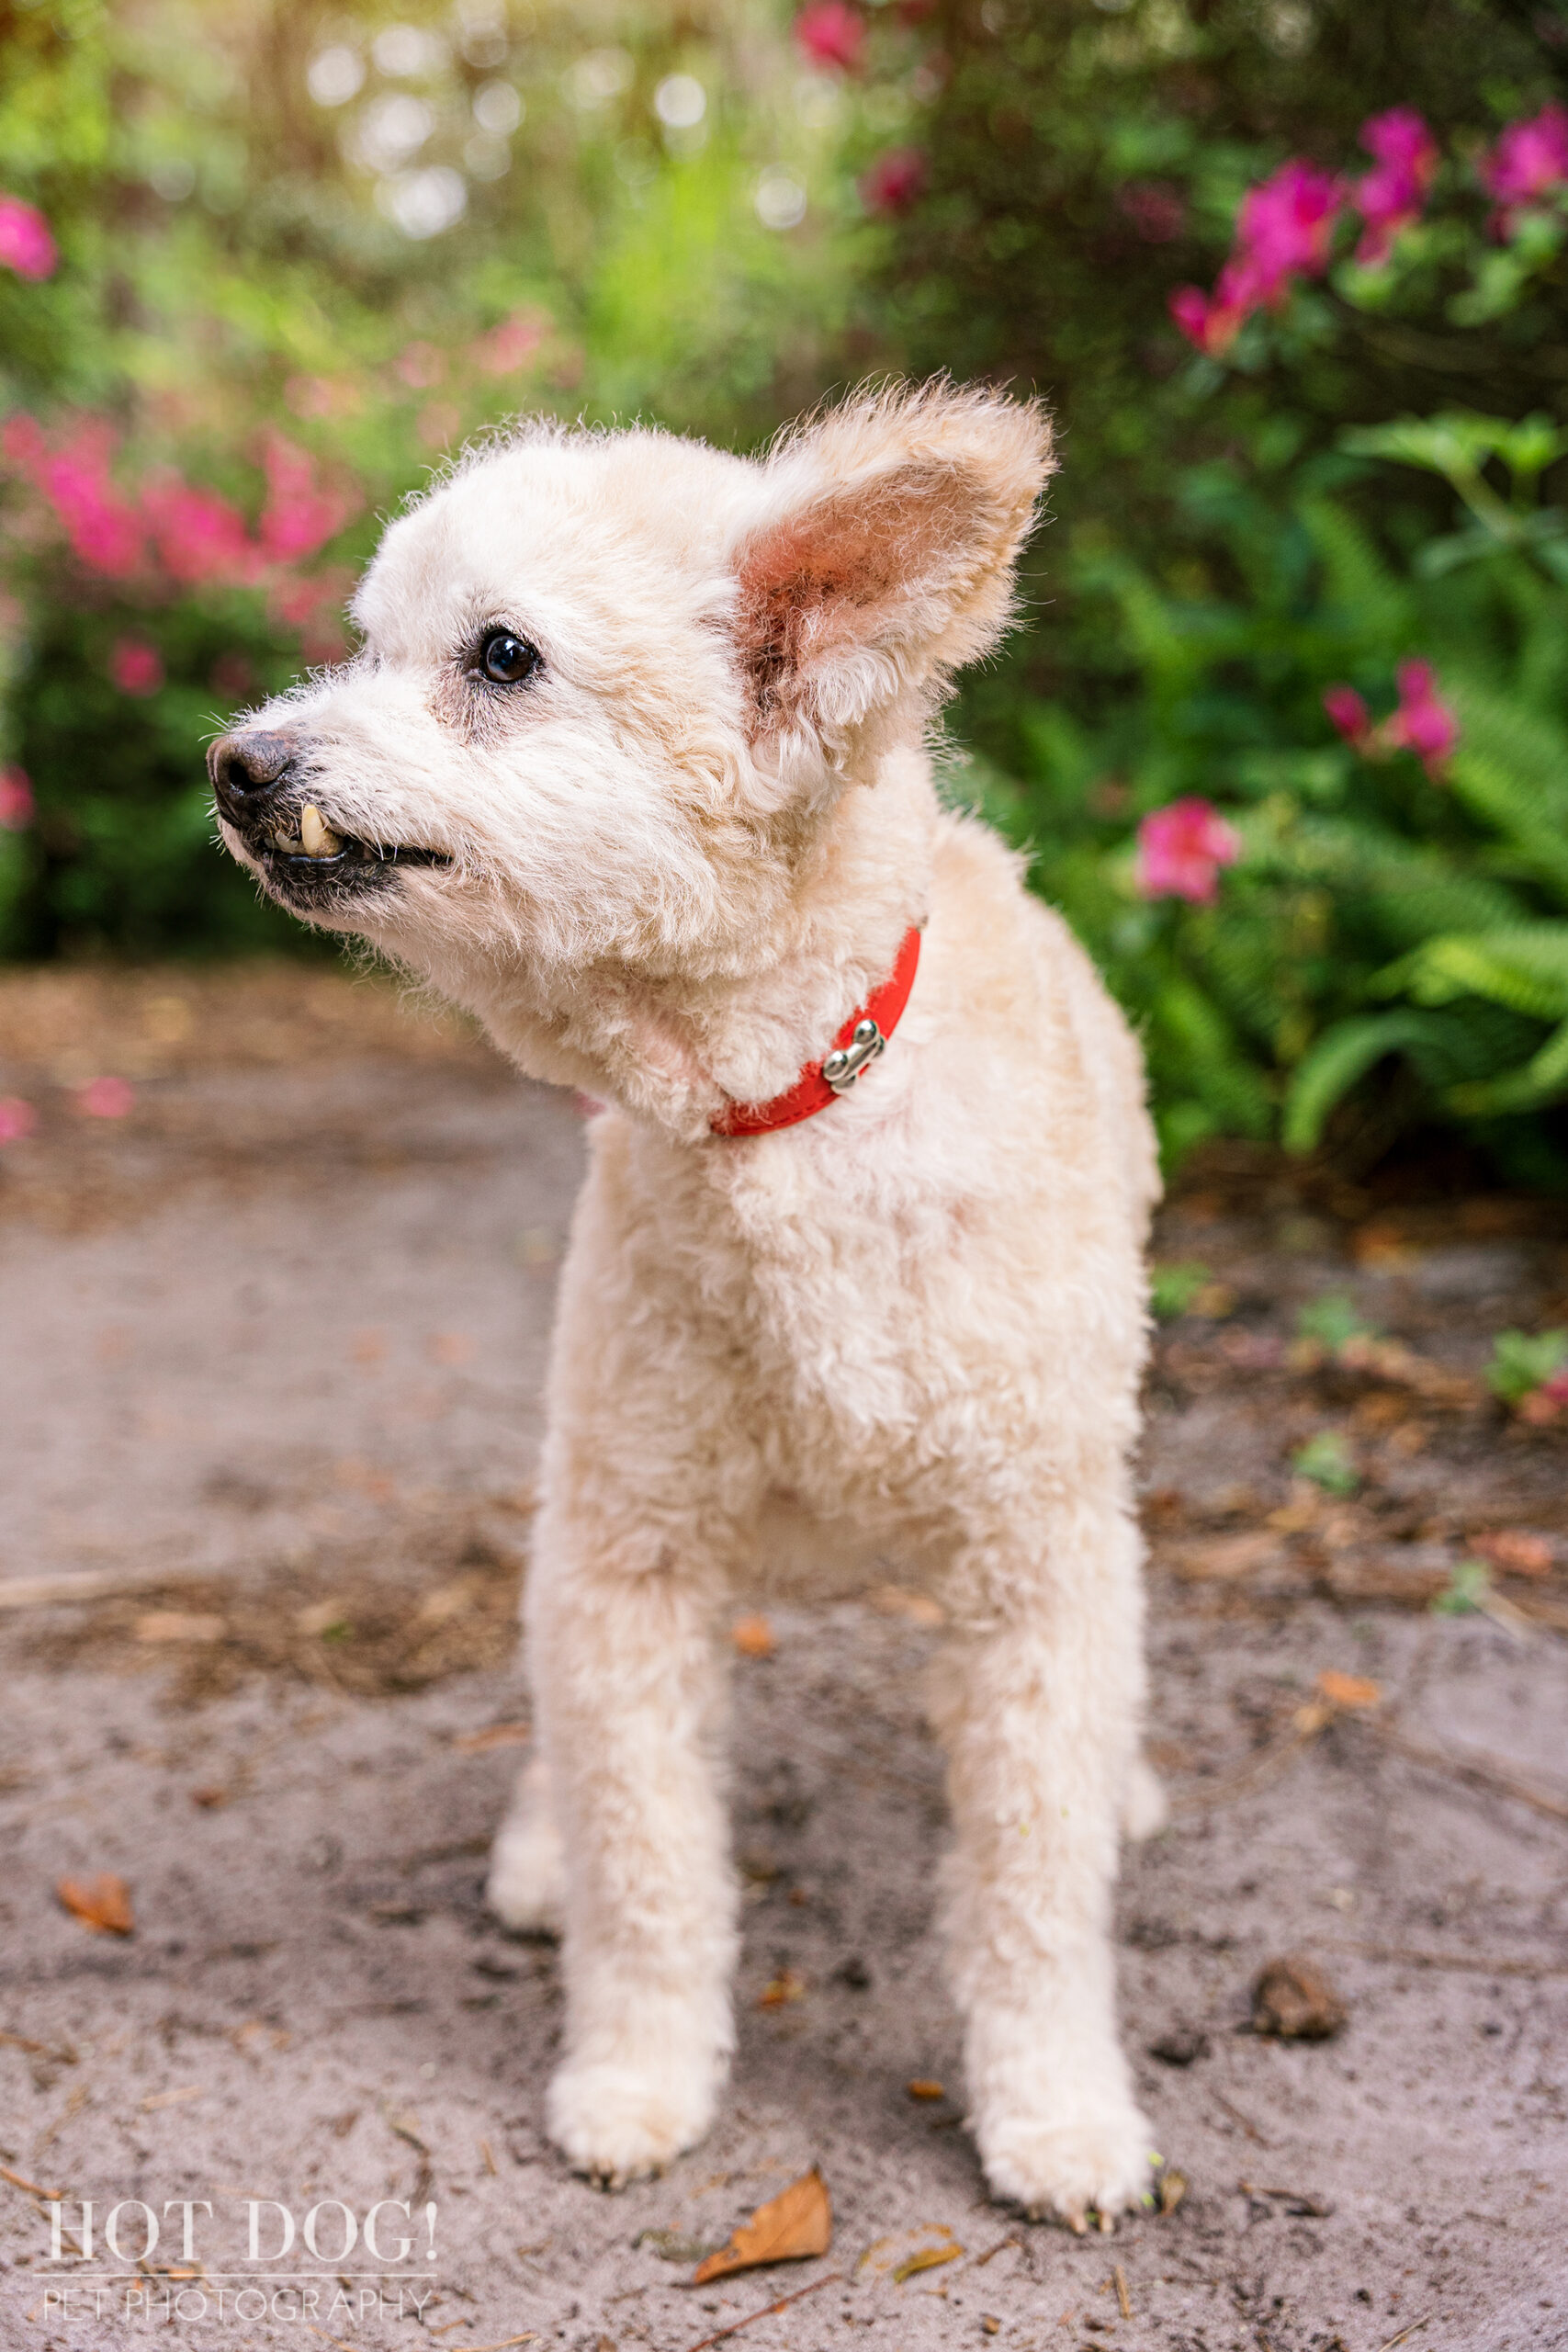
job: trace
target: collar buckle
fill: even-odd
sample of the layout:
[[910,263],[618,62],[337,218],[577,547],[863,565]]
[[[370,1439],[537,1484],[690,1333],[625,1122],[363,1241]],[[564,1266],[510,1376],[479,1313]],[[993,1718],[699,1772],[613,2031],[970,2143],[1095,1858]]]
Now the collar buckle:
[[885,1050],[887,1041],[875,1020],[868,1016],[858,1022],[848,1046],[837,1049],[826,1057],[821,1066],[822,1078],[836,1095],[842,1095],[850,1090],[867,1067]]

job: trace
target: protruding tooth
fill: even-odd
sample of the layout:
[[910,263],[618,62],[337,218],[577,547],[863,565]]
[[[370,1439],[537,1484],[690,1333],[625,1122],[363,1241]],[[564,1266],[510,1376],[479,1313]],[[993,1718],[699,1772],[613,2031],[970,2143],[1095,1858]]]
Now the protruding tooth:
[[304,844],[299,836],[288,832],[281,827],[275,829],[272,844],[278,850],[288,854],[304,854]]
[[299,833],[306,855],[318,859],[334,856],[340,853],[344,845],[341,838],[325,824],[317,808],[312,804],[306,804],[299,813]]

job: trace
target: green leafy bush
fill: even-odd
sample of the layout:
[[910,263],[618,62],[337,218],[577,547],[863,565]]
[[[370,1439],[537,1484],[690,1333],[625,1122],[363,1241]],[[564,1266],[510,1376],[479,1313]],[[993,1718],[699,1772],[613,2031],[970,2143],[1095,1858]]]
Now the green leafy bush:
[[[1540,494],[1568,440],[1543,413],[1514,422],[1450,409],[1429,418],[1340,432],[1332,449],[1314,449],[1288,412],[1269,417],[1229,455],[1184,469],[1177,496],[1186,550],[1151,561],[1098,525],[1075,532],[1066,565],[1095,691],[994,711],[972,782],[979,804],[1032,853],[1034,878],[1086,937],[1145,1034],[1167,1156],[1223,1132],[1373,1160],[1404,1127],[1437,1118],[1461,1124],[1516,1179],[1568,1185],[1568,519]],[[1441,299],[1450,311],[1487,278],[1492,252],[1472,193],[1455,192],[1453,216],[1403,229],[1377,271],[1323,248],[1251,311],[1190,291],[1190,331],[1215,345],[1190,364],[1218,397],[1225,368],[1283,365],[1297,342],[1333,334],[1305,268],[1333,269],[1346,311]],[[1532,306],[1546,261],[1534,250],[1511,278],[1511,327],[1546,332]],[[1568,116],[1551,201],[1568,189]]]
[[1517,1406],[1534,1393],[1550,1385],[1568,1364],[1568,1331],[1553,1329],[1533,1335],[1512,1329],[1495,1335],[1493,1356],[1486,1377],[1493,1393],[1508,1406]]

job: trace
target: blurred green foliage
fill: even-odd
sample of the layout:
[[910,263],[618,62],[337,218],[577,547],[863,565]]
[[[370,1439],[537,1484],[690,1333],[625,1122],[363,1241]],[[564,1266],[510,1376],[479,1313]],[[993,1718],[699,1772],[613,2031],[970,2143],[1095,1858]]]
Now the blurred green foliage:
[[[12,593],[0,628],[8,692],[0,752],[31,776],[38,822],[0,836],[0,951],[13,955],[297,943],[300,935],[210,850],[199,752],[227,712],[342,649],[341,605],[386,514],[472,432],[524,409],[604,419],[637,413],[725,441],[754,442],[818,394],[839,363],[862,221],[840,139],[846,101],[830,76],[805,76],[784,16],[754,0],[695,15],[635,0],[586,7],[517,0],[373,0],[352,13],[312,0],[0,0],[0,189],[39,207],[61,247],[60,267],[41,281],[0,267],[0,414],[39,418],[51,437],[44,456],[0,463],[0,569]],[[221,499],[243,534],[263,504],[265,436],[280,432],[354,517],[297,561],[193,571],[164,547],[118,572],[92,553],[90,526],[66,549],[43,469],[61,450],[81,474],[91,431],[107,425],[116,447],[92,493],[101,507],[171,478]],[[114,677],[124,644],[151,648],[164,683],[127,692]]]

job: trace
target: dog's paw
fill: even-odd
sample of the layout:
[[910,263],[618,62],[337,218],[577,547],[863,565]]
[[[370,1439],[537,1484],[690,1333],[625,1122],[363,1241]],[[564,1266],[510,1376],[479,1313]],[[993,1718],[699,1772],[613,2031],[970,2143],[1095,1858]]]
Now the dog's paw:
[[1165,1828],[1170,1815],[1166,1792],[1149,1764],[1140,1756],[1132,1766],[1122,1804],[1122,1825],[1125,1837],[1135,1842],[1146,1839]]
[[486,1904],[505,1927],[519,1934],[559,1934],[563,1916],[566,1875],[562,1848],[552,1820],[536,1811],[509,1817],[494,1840],[485,1894]]
[[1150,2129],[1131,2100],[1075,2115],[1000,2117],[976,2132],[987,2180],[997,2198],[1022,2204],[1034,2217],[1055,2216],[1081,2233],[1093,2213],[1103,2230],[1111,2227],[1116,2215],[1137,2207],[1150,2191],[1155,2156]]
[[552,2079],[547,2100],[548,2134],[574,2168],[605,2189],[617,2190],[637,2178],[660,2172],[673,2158],[697,2143],[711,2127],[716,2101],[715,2086],[683,2077],[669,2067],[648,2071],[613,2061],[568,2061]]

